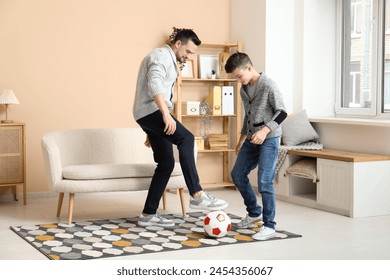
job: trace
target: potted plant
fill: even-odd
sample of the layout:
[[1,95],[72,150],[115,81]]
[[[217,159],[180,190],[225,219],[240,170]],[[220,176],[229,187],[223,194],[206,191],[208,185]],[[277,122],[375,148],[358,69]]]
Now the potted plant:
[[216,71],[215,70],[211,70],[211,79],[216,79]]

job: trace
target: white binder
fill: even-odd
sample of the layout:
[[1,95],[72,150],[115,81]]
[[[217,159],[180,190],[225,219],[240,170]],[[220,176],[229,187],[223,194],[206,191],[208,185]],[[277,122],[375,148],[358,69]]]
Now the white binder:
[[234,87],[232,86],[222,86],[222,115],[234,115]]

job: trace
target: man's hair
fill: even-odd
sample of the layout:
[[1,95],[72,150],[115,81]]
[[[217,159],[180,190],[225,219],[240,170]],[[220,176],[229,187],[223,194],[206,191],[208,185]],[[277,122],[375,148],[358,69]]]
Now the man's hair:
[[173,31],[169,38],[172,44],[177,43],[175,42],[180,41],[184,44],[188,43],[188,41],[192,41],[196,46],[199,46],[201,43],[200,39],[198,37],[195,32],[191,29],[179,28],[173,27]]
[[225,71],[228,73],[232,73],[236,68],[243,69],[247,66],[249,65],[252,66],[252,63],[248,55],[244,53],[240,52],[236,52],[229,57],[225,65]]

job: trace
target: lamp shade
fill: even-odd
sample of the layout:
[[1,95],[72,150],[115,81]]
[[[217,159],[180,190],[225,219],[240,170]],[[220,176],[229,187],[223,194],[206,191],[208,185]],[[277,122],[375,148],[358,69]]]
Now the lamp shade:
[[19,102],[13,91],[10,89],[3,89],[1,94],[0,95],[0,104],[19,104]]

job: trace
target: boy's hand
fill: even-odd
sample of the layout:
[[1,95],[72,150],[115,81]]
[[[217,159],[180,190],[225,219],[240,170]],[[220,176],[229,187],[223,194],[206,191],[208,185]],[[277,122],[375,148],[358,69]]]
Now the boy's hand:
[[236,146],[235,151],[236,155],[238,155],[243,144],[242,142],[238,142]]
[[245,141],[246,137],[246,134],[242,134],[241,133],[240,138],[237,144],[235,149],[236,155],[238,155],[242,146]]
[[263,143],[266,138],[266,137],[270,131],[270,129],[266,126],[264,126],[264,127],[252,135],[250,143],[260,145]]

